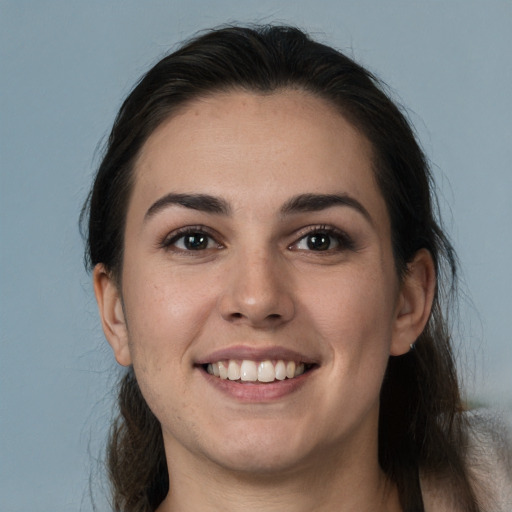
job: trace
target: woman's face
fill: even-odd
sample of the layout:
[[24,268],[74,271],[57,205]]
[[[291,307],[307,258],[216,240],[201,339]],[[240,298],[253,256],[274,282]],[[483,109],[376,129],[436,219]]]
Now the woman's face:
[[127,213],[121,290],[104,273],[96,279],[112,307],[106,332],[120,364],[133,364],[142,393],[161,424],[170,464],[211,463],[234,470],[263,472],[303,467],[315,461],[345,460],[376,451],[379,392],[390,353],[405,353],[411,341],[404,333],[405,300],[395,271],[390,238],[390,224],[385,203],[374,180],[369,142],[325,101],[299,91],[285,91],[267,95],[240,92],[220,93],[193,102],[158,128],[145,144],[136,165],[134,186]]

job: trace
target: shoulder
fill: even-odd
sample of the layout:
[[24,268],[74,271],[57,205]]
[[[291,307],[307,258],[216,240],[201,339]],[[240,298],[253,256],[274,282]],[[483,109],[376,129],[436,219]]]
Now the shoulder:
[[[467,415],[469,430],[468,445],[466,462],[482,512],[512,512],[512,449],[510,431],[505,424],[492,415],[471,412]],[[451,486],[443,480],[422,478],[422,487],[426,512],[452,512],[457,511],[456,497],[451,490]]]
[[475,482],[475,487],[478,495],[486,512],[512,512],[512,451],[510,429],[501,421],[489,414],[480,414],[472,413],[470,419],[471,431],[467,462],[470,472]]

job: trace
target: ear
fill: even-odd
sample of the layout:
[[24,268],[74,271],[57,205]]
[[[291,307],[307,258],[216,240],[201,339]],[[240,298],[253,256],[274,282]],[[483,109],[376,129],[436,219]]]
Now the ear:
[[416,253],[412,262],[408,264],[406,273],[402,284],[398,301],[390,353],[395,356],[404,354],[410,350],[410,345],[414,343],[423,330],[429,318],[436,287],[436,278],[433,260],[429,250],[422,249]]
[[111,273],[106,270],[103,264],[97,264],[93,271],[93,285],[103,329],[105,336],[111,347],[118,363],[125,366],[131,365],[131,358],[128,340],[128,333],[123,308],[122,299],[117,285]]

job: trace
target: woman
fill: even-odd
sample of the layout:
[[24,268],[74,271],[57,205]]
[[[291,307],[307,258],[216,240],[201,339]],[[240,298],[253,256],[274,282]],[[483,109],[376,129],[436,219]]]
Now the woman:
[[119,386],[119,417],[112,428],[108,458],[115,511],[259,510],[460,511],[505,510],[509,481],[502,469],[490,478],[483,458],[475,470],[475,432],[462,403],[441,301],[452,292],[456,268],[454,252],[433,216],[429,172],[423,155],[404,116],[379,87],[374,77],[347,57],[290,27],[229,28],[208,32],[157,63],[129,95],[117,117],[85,211],[89,215],[87,252],[104,331],[118,362],[128,368]]

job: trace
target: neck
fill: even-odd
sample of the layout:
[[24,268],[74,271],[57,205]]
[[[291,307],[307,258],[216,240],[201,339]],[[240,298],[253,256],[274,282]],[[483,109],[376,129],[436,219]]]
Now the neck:
[[157,512],[216,512],[220,510],[231,512],[242,510],[246,512],[275,512],[285,510],[293,510],[297,512],[375,512],[400,512],[400,508],[396,488],[389,483],[378,465],[376,447],[367,448],[354,460],[349,454],[327,449],[287,470],[253,473],[234,471],[198,457],[191,466],[189,456],[186,464],[181,464],[180,447],[175,445],[167,452],[173,454],[172,460],[168,460],[170,479],[170,493],[159,508]]

